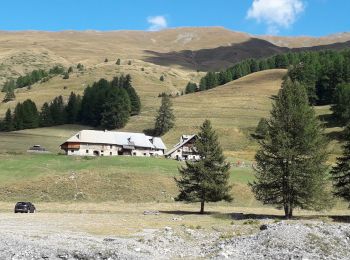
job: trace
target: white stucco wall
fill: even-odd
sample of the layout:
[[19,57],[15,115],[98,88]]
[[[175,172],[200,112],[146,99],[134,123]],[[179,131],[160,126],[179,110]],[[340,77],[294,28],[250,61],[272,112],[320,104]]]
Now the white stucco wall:
[[[67,151],[67,155],[76,156],[95,156],[97,155],[93,153],[98,151],[99,156],[118,156],[118,151],[122,150],[122,147],[115,145],[109,145],[87,144],[81,144],[79,150],[70,149]],[[163,156],[165,151],[161,150],[154,150],[141,148],[137,148],[134,150],[132,150],[131,155],[134,156]]]

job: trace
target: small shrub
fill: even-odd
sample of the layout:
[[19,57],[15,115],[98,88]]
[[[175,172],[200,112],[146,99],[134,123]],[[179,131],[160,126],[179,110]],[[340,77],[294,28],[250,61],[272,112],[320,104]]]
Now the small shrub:
[[244,221],[243,224],[244,225],[258,225],[260,223],[259,220],[252,219],[248,219]]

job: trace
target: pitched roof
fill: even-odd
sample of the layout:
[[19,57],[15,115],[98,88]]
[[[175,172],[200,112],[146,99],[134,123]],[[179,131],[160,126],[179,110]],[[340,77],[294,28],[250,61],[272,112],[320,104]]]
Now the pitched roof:
[[80,142],[84,143],[107,144],[111,144],[125,146],[132,146],[149,148],[164,149],[165,151],[166,147],[161,138],[148,136],[142,133],[117,132],[111,131],[82,130],[77,133],[67,140],[66,142]]
[[171,154],[181,147],[187,143],[195,137],[197,136],[196,134],[194,135],[184,135],[181,137],[185,137],[187,138],[183,141],[176,144],[172,149],[165,153],[165,157],[166,156]]

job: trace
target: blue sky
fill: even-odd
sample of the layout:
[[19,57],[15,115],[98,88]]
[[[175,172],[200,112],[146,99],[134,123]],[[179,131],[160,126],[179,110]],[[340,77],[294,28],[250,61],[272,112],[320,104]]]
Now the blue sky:
[[47,30],[51,31],[66,30],[90,30],[160,30],[166,28],[189,26],[222,26],[234,30],[246,32],[253,34],[302,35],[320,36],[339,32],[350,31],[350,0],[126,0],[2,0],[0,8],[0,30]]

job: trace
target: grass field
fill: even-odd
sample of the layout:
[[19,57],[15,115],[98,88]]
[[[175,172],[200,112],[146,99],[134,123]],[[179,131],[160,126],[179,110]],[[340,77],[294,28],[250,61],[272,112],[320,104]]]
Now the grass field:
[[[112,201],[119,200],[128,202],[163,201],[172,201],[178,192],[173,178],[178,175],[178,168],[182,164],[176,161],[159,158],[111,157],[88,158],[80,157],[69,157],[61,155],[22,155],[2,154],[0,158],[0,200],[26,200],[30,199],[36,201]],[[237,199],[237,205],[252,205],[257,203],[251,196],[247,183],[253,179],[252,169],[248,167],[244,168],[233,167],[231,171],[231,181],[234,185],[233,194]]]

